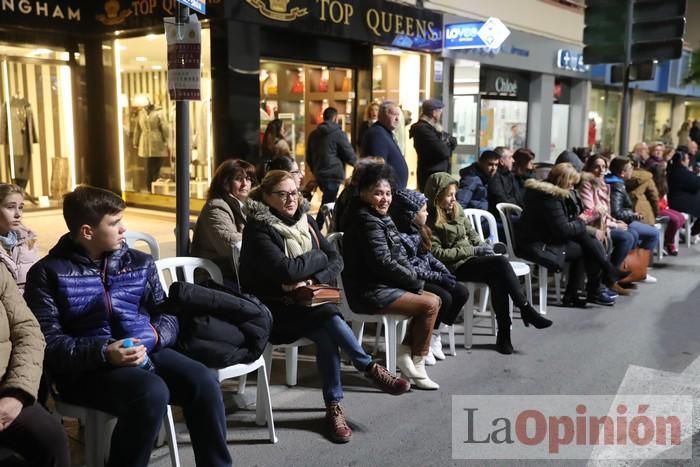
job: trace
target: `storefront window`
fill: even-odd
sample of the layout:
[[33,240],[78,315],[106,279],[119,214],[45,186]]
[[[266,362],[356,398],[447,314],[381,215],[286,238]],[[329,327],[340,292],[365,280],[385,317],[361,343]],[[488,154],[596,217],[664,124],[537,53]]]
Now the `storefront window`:
[[570,92],[571,86],[569,81],[564,79],[556,79],[553,98],[554,102],[552,112],[550,155],[549,154],[550,161],[554,161],[562,151],[566,150],[568,146],[568,130],[570,107]]
[[[119,113],[121,124],[120,147],[122,166],[123,187],[127,201],[143,205],[174,206],[176,137],[175,132],[175,102],[169,99],[167,84],[167,47],[164,33],[144,36],[114,41],[118,78]],[[211,83],[210,36],[208,29],[202,29],[201,84],[201,101],[189,101],[190,127],[189,141],[190,167],[190,197],[196,199],[205,199],[213,169],[212,163]],[[159,195],[173,197],[167,202]]]
[[26,189],[30,203],[26,203],[28,210],[34,206],[45,207],[59,206],[63,194],[71,190],[76,183],[75,166],[75,145],[73,120],[72,72],[68,52],[43,48],[0,45],[0,153],[4,159],[0,166],[0,179],[5,182],[12,181]]
[[671,121],[672,103],[670,98],[661,98],[649,96],[650,97],[646,102],[645,110],[644,131],[643,137],[645,141],[668,141],[670,146],[674,145],[671,135]]
[[452,173],[456,176],[460,169],[475,161],[478,156],[478,145],[479,95],[480,66],[479,62],[464,60],[455,60],[453,81],[454,95],[452,109],[452,133],[457,140],[457,147],[453,154]]
[[[621,92],[609,90],[601,88],[592,88],[589,106],[589,140],[596,140],[592,148],[597,152],[614,151],[618,144],[619,140],[619,126],[622,96]],[[595,128],[591,129],[594,123]]]
[[260,133],[261,140],[267,126],[273,119],[278,118],[284,122],[288,143],[299,163],[305,160],[305,144],[309,133],[323,121],[322,114],[327,107],[335,107],[338,111],[338,124],[351,140],[354,117],[354,73],[349,69],[264,60],[261,62],[260,85],[260,118],[261,122]]
[[481,127],[480,144],[481,150],[502,146],[515,150],[526,147],[527,112],[528,108],[528,102],[489,99],[481,98]]
[[420,103],[426,99],[434,97],[431,92],[433,82],[432,69],[432,57],[428,54],[381,47],[375,47],[373,51],[373,57],[372,94],[374,99],[379,102],[386,100],[394,101],[402,110],[400,126],[395,131],[398,144],[406,159],[410,172],[408,187],[416,186],[415,173],[417,165],[417,156],[408,132],[411,124],[416,122],[420,117]]

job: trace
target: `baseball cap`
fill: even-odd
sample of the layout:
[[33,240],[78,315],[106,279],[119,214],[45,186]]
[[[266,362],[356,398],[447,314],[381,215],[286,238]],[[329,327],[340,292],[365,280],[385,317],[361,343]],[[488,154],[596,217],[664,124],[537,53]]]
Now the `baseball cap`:
[[443,102],[437,99],[428,99],[422,102],[422,113],[427,114],[435,110],[438,110],[444,108]]

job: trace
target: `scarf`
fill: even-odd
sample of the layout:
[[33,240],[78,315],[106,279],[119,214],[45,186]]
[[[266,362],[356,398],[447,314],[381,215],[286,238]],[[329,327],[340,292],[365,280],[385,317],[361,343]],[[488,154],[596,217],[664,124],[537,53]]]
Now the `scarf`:
[[0,244],[5,250],[9,252],[17,245],[18,239],[16,234],[12,229],[5,235],[0,235]]
[[307,216],[302,214],[297,222],[289,226],[281,220],[272,223],[271,226],[282,236],[285,246],[285,253],[287,257],[294,258],[312,250],[312,240],[309,226]]

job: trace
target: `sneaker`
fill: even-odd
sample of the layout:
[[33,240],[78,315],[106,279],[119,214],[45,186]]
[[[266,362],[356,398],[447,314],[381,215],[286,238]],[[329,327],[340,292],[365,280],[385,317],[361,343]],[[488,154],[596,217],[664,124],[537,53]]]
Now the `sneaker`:
[[437,361],[435,357],[432,353],[430,349],[429,348],[428,355],[425,356],[425,365],[429,366],[433,366],[436,365]]
[[650,284],[657,283],[658,281],[655,277],[649,274],[646,275],[646,276],[641,282]]
[[434,331],[431,337],[430,346],[430,350],[435,359],[440,360],[445,360],[445,355],[442,349],[441,335],[439,331]]
[[617,299],[619,296],[620,295],[616,292],[607,287],[603,287],[602,290],[604,292],[609,296],[614,299]]
[[349,442],[352,436],[352,430],[349,426],[345,417],[343,409],[339,402],[332,402],[327,405],[326,416],[326,420],[329,430],[329,435],[332,441],[338,443],[345,443]]
[[387,393],[394,395],[400,395],[410,390],[410,383],[407,381],[392,374],[384,367],[373,361],[365,372],[366,376],[373,381],[378,388]]
[[588,302],[593,303],[600,305],[607,306],[613,306],[615,303],[615,299],[608,295],[605,291],[601,290],[598,294],[590,295],[586,298]]
[[607,289],[618,295],[626,296],[630,296],[630,292],[619,284],[618,283],[614,283]]

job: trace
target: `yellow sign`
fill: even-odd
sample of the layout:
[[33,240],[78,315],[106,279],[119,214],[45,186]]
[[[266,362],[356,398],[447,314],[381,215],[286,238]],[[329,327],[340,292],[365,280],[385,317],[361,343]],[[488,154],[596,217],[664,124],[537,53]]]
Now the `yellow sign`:
[[264,0],[246,0],[246,2],[258,10],[260,14],[272,20],[289,22],[308,14],[308,9],[304,8],[295,7],[288,11],[287,10],[289,0],[269,0],[269,9]]
[[117,0],[105,0],[104,6],[105,14],[100,14],[96,15],[96,19],[105,25],[110,26],[120,24],[124,22],[124,20],[132,14],[132,10],[121,10],[120,2]]

